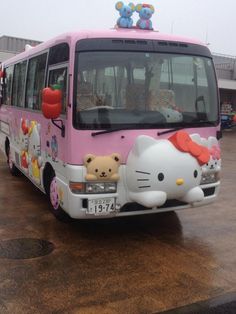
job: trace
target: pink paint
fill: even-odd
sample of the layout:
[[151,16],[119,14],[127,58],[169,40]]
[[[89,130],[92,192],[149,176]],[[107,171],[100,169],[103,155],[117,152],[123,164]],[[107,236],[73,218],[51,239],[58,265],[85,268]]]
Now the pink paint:
[[[87,31],[83,31],[64,34],[24,52],[5,62],[6,66],[39,54],[40,52],[44,51],[50,47],[63,42],[67,42],[70,47],[70,59],[69,64],[70,86],[68,102],[72,105],[67,107],[67,118],[62,118],[64,122],[66,131],[65,139],[62,137],[59,129],[52,125],[51,121],[44,118],[41,112],[26,110],[19,108],[6,106],[2,106],[0,112],[0,118],[4,121],[8,122],[11,126],[11,134],[18,134],[20,121],[23,119],[30,121],[35,120],[41,127],[40,135],[41,137],[41,148],[42,152],[52,153],[48,145],[54,135],[58,144],[58,159],[66,163],[77,165],[83,164],[83,157],[89,153],[97,155],[108,155],[112,153],[119,153],[122,157],[122,163],[126,163],[128,154],[138,135],[147,135],[156,139],[167,138],[172,134],[157,136],[158,131],[164,131],[155,129],[126,130],[117,132],[99,135],[95,137],[91,136],[92,131],[77,130],[73,128],[72,123],[73,85],[74,73],[75,46],[78,40],[88,38],[122,38],[150,40],[160,40],[181,42],[204,45],[200,41],[182,37],[163,34],[156,31],[152,31],[136,29],[111,29],[113,30]],[[196,128],[185,130],[190,134],[195,133],[199,133],[201,137],[215,136],[216,128]]]
[[[93,131],[84,131],[72,130],[71,141],[71,150],[68,154],[69,163],[74,164],[83,164],[83,157],[89,153],[97,155],[108,155],[114,152],[119,153],[122,157],[122,163],[126,163],[127,158],[130,150],[134,143],[137,136],[141,135],[145,135],[153,137],[155,139],[165,139],[170,137],[173,133],[169,133],[164,135],[158,136],[157,133],[163,131],[162,129],[151,129],[147,130],[141,129],[139,130],[127,130],[111,133],[99,135],[95,137],[90,136]],[[184,130],[190,134],[199,133],[201,137],[207,138],[210,136],[216,136],[215,129],[209,128],[193,128]],[[81,133],[78,137],[77,132]]]

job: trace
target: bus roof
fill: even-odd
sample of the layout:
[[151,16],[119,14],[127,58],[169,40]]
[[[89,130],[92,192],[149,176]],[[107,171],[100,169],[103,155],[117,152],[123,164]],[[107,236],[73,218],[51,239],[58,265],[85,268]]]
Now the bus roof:
[[53,38],[27,50],[9,59],[4,62],[6,65],[25,59],[51,47],[62,42],[66,42],[74,46],[76,42],[81,39],[98,38],[121,38],[134,39],[153,40],[174,41],[178,42],[195,44],[203,46],[207,46],[199,40],[174,35],[161,33],[157,31],[147,30],[142,30],[135,28],[128,29],[122,28],[113,28],[115,29],[103,30],[82,30],[73,32],[69,32],[58,36]]

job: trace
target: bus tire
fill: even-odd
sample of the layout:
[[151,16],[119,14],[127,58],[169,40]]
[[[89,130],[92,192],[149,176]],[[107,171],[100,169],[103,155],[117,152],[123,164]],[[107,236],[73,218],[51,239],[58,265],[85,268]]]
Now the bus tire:
[[49,188],[47,192],[47,195],[49,199],[51,212],[53,213],[53,214],[59,221],[64,222],[69,222],[72,220],[68,214],[61,208],[59,200],[59,196],[57,186],[56,177],[54,172],[51,172],[49,175]]
[[14,176],[20,176],[21,174],[20,170],[16,167],[13,161],[11,151],[10,146],[9,144],[6,148],[7,160],[9,170],[13,177]]

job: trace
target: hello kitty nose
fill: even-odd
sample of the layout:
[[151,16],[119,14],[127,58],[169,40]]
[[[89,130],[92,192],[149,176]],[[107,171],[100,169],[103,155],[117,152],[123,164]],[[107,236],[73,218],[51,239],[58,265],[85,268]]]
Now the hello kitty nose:
[[184,184],[184,180],[181,178],[180,178],[176,180],[176,184],[179,185],[180,185]]

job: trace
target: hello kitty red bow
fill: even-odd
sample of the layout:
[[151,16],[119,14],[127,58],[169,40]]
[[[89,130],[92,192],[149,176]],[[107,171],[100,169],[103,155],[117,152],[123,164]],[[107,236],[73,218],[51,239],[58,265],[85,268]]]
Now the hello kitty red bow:
[[192,156],[196,158],[198,162],[201,166],[205,164],[209,161],[210,157],[210,153],[208,149],[204,146],[198,144],[192,140],[187,132],[183,131],[178,131],[168,139],[177,149],[183,152],[190,153]]
[[24,135],[26,135],[28,133],[28,129],[29,130],[25,120],[23,118],[21,125],[22,130]]

